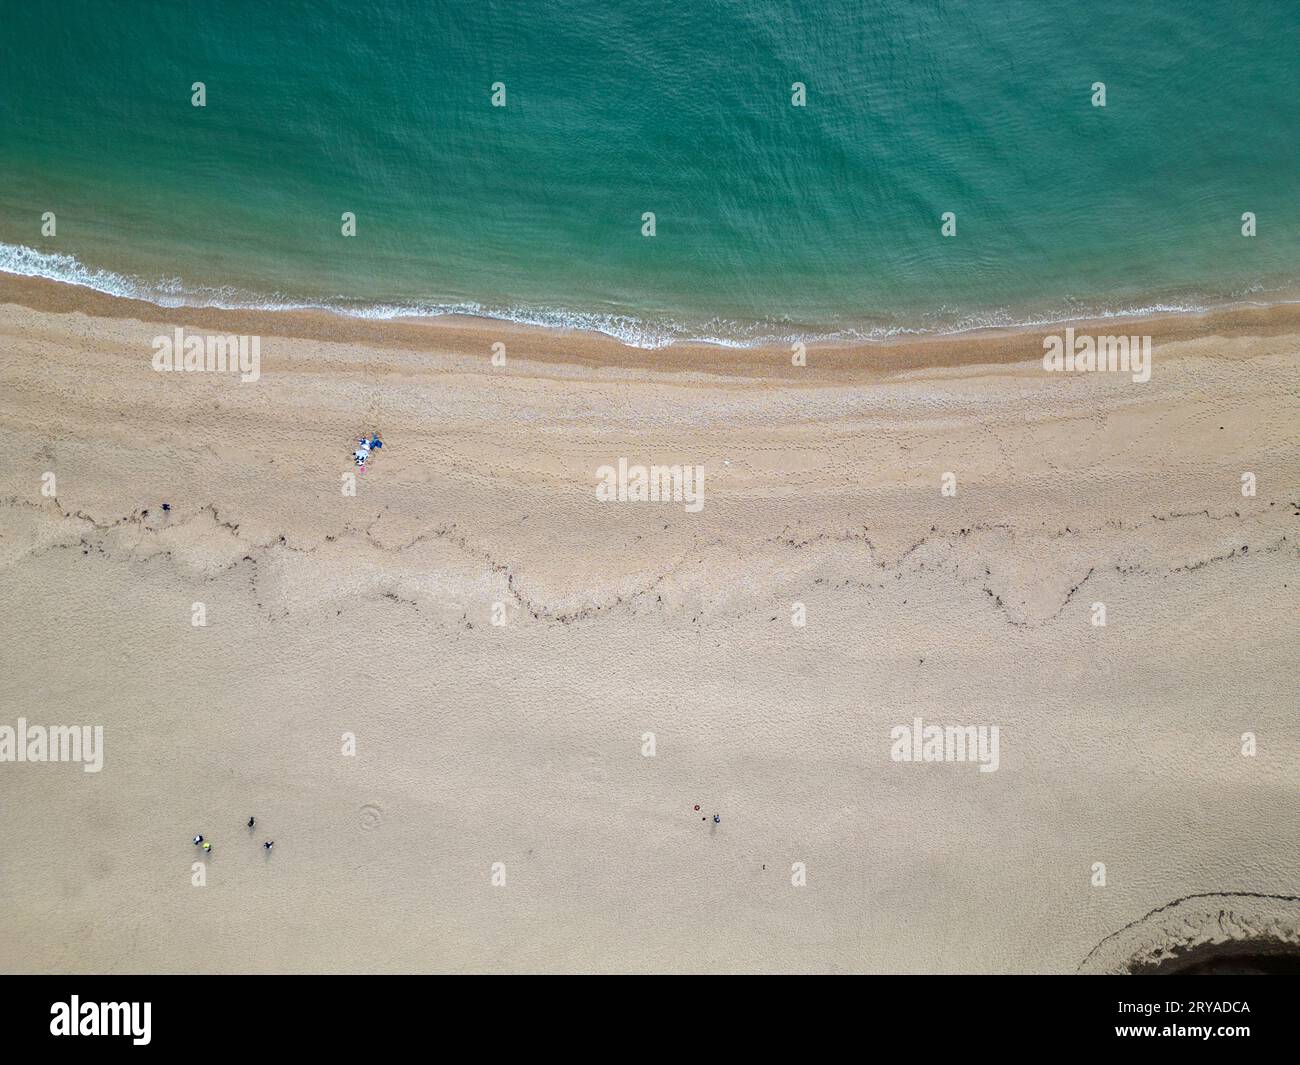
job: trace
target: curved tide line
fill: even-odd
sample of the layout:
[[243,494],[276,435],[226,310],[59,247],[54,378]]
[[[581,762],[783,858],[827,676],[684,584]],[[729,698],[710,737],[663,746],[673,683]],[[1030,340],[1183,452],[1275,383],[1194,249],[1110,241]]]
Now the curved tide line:
[[[1205,313],[1215,307],[1201,302],[1166,302],[1112,306],[1078,304],[1046,315],[1025,319],[1003,309],[974,313],[940,309],[929,326],[882,325],[866,328],[844,327],[822,331],[756,332],[769,326],[717,320],[702,329],[670,321],[658,325],[630,315],[541,308],[495,307],[471,301],[351,304],[341,297],[336,301],[291,299],[248,292],[232,286],[194,286],[176,278],[152,280],[90,266],[71,255],[0,242],[0,273],[43,279],[89,289],[113,297],[135,299],[166,308],[205,308],[242,311],[319,311],[352,318],[378,320],[462,316],[551,329],[601,333],[632,347],[655,350],[676,343],[698,343],[739,349],[790,344],[880,342],[904,336],[953,336],[989,329],[1043,328],[1083,320]],[[1214,304],[1219,307],[1298,302],[1292,299],[1248,299],[1269,291],[1258,285]]]

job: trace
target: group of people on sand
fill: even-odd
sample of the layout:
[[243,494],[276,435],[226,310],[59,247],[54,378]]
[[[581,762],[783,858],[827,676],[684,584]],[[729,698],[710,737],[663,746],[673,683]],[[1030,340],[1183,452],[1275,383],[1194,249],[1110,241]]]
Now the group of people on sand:
[[[201,848],[206,854],[212,852],[212,846],[211,842],[206,840],[202,834],[198,834],[193,839],[193,844]],[[274,841],[268,840],[263,843],[264,848],[267,852],[271,851],[274,845]],[[251,830],[255,827],[256,820],[254,816],[250,816],[247,823],[247,827]]]
[[367,463],[373,452],[381,449],[383,445],[382,441],[377,433],[372,432],[369,438],[363,435],[359,440],[353,455],[355,463],[360,471],[364,472]]

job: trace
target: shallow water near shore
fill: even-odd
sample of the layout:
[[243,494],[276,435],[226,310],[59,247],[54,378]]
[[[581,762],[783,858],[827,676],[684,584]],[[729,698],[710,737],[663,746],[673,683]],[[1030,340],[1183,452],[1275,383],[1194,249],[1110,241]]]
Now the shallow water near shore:
[[[652,4],[560,3],[522,9],[497,3],[434,5],[165,5],[85,4],[54,33],[37,7],[10,10],[0,57],[0,270],[61,279],[169,305],[328,308],[363,317],[465,313],[527,323],[595,329],[647,348],[686,338],[743,345],[803,338],[857,339],[1126,313],[1190,310],[1236,300],[1269,301],[1295,289],[1300,251],[1294,133],[1300,122],[1286,12],[1268,7],[1226,24],[1213,3],[1180,4],[1178,19],[1108,0],[1080,12],[1063,6],[856,4]],[[1242,212],[1257,214],[1258,237],[1241,236]],[[340,235],[342,212],[356,213],[357,237]],[[1091,106],[1094,82],[1107,84],[1106,107]],[[940,236],[941,215],[956,215],[956,236]],[[206,107],[191,106],[191,85],[203,81]],[[42,236],[43,212],[56,214],[57,235]],[[793,83],[805,85],[806,106],[792,107]],[[642,236],[644,212],[655,213],[655,237]],[[501,82],[506,106],[492,107],[492,85]]]

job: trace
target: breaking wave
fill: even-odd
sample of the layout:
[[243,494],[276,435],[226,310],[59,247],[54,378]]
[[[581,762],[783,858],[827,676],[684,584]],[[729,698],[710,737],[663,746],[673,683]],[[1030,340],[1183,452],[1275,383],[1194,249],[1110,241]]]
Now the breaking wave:
[[668,318],[653,321],[629,314],[532,307],[497,306],[471,301],[421,301],[365,302],[343,298],[307,299],[248,291],[232,286],[191,285],[178,278],[146,278],[90,266],[73,256],[0,242],[0,273],[51,280],[113,296],[144,301],[162,307],[265,311],[321,311],[353,318],[383,320],[461,316],[503,321],[526,326],[599,333],[636,348],[655,349],[684,341],[739,348],[802,342],[877,342],[908,335],[952,335],[990,329],[1036,328],[1085,319],[1128,318],[1174,314],[1194,314],[1229,305],[1293,302],[1294,298],[1260,285],[1214,298],[1187,298],[1107,304],[1074,301],[1031,315],[1000,308],[977,312],[941,308],[905,323],[885,321],[868,324],[821,326],[785,320],[751,322],[723,319],[688,324]]

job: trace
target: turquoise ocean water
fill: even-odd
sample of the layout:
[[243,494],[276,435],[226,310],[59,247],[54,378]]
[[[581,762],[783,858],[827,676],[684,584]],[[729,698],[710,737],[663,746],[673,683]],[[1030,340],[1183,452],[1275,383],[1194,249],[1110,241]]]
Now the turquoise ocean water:
[[[1294,298],[1300,276],[1300,16],[1294,3],[850,0],[561,0],[390,2],[0,2],[0,270],[61,278],[167,303],[330,307],[360,315],[465,311],[520,320],[596,327],[648,346],[681,336],[737,342],[823,336],[868,337],[1154,308],[1189,309],[1230,301]],[[356,213],[357,236],[340,235],[342,212]],[[1258,236],[1240,235],[1244,211],[1257,215]],[[206,108],[191,106],[191,84],[206,84]],[[792,82],[806,84],[806,107],[791,106]],[[956,213],[956,236],[939,234],[944,211]],[[1095,81],[1106,83],[1106,108],[1090,105]],[[642,236],[642,213],[655,212],[657,235]],[[491,106],[493,83],[505,83],[506,107]],[[57,235],[41,235],[45,211],[56,213]]]

